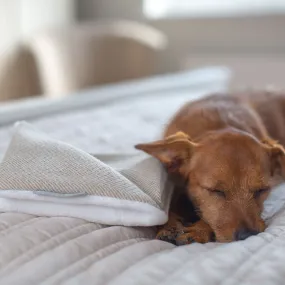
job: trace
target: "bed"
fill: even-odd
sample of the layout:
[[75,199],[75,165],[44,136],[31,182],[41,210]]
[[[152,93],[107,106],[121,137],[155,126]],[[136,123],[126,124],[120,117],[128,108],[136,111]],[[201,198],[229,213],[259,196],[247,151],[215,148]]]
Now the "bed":
[[[71,217],[48,217],[8,211],[0,213],[0,284],[94,284],[98,285],[113,284],[202,284],[284,284],[285,278],[285,195],[282,186],[275,190],[267,202],[264,215],[269,226],[266,232],[244,241],[227,244],[210,243],[205,245],[195,244],[178,247],[166,242],[155,240],[155,229],[151,227],[137,227],[109,226]],[[28,100],[1,106],[0,113],[0,152],[2,158],[12,134],[14,121],[28,121],[54,138],[67,142],[90,153],[134,153],[133,144],[159,137],[166,122],[183,102],[198,98],[210,92],[225,91],[231,74],[224,68],[213,67],[190,72],[185,72],[89,90],[59,100],[43,99]]]
[[[133,144],[160,136],[164,125],[168,119],[182,104],[211,92],[222,91],[226,89],[231,73],[225,68],[212,67],[202,69],[155,77],[143,80],[133,81],[127,83],[110,85],[73,94],[63,99],[55,99],[45,98],[21,100],[14,103],[2,104],[0,110],[0,132],[2,139],[0,143],[0,153],[6,148],[12,125],[17,121],[25,120],[32,123],[48,134],[58,139],[69,142],[87,151],[98,153],[121,152],[133,152]],[[136,131],[138,126],[141,131]]]

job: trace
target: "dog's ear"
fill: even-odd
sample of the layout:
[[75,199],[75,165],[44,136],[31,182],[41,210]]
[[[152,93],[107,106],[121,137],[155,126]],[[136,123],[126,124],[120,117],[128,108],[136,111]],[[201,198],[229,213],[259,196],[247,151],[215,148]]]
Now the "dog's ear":
[[192,141],[187,135],[182,132],[179,132],[174,135],[170,136],[165,139],[157,141],[151,143],[141,144],[136,145],[135,148],[143,151],[151,155],[161,161],[165,166],[167,170],[171,173],[180,172],[185,163],[189,161],[191,157],[194,150],[198,145]]
[[271,172],[273,176],[276,173],[280,175],[285,179],[285,150],[282,145],[275,141],[267,139],[268,140],[263,141],[264,144],[270,156],[271,162]]

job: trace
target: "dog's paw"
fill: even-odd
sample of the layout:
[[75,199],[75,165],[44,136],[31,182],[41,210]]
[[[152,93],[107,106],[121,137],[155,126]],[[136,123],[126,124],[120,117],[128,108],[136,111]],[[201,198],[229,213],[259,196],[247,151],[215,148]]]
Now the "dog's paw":
[[165,225],[159,227],[157,232],[156,239],[164,241],[169,242],[176,245],[183,245],[192,243],[196,242],[201,243],[206,243],[214,240],[213,236],[214,236],[212,229],[203,220],[199,220],[198,222],[188,225],[184,222],[182,218],[172,213],[171,214],[168,221]]
[[166,224],[159,227],[158,226],[158,231],[156,237],[156,239],[162,240],[168,242],[175,244],[176,244],[176,238],[181,232],[182,234],[183,225],[181,221],[181,218],[175,214],[171,213],[168,221]]
[[176,245],[176,241],[177,233],[174,228],[163,228],[159,230],[156,236],[156,239],[161,240],[167,242],[169,242]]
[[212,230],[206,223],[201,220],[192,225],[184,228],[182,233],[177,235],[175,239],[177,245],[181,245],[190,244],[195,242],[200,243],[205,243],[210,242],[215,240],[213,231]]

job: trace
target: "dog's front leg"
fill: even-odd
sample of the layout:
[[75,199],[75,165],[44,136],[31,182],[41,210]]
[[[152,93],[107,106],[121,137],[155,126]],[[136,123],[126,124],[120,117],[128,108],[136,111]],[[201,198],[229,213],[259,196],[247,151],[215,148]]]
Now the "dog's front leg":
[[206,243],[212,241],[214,235],[212,230],[209,225],[202,220],[197,221],[189,226],[185,226],[183,223],[183,219],[179,216],[174,213],[170,213],[168,222],[164,225],[159,227],[158,232],[156,238],[165,241],[170,242],[176,245],[181,245],[188,244],[196,242],[201,243]]
[[196,242],[201,243],[205,243],[209,242],[214,241],[214,235],[213,231],[207,223],[202,220],[200,220],[191,225],[183,228],[181,234],[176,235],[176,244],[179,245],[183,245],[192,243]]
[[179,234],[183,232],[184,227],[182,222],[182,218],[176,214],[172,212],[170,212],[168,221],[167,223],[163,225],[158,227],[158,233],[157,231],[156,239],[157,239],[172,243],[176,245],[176,239]]

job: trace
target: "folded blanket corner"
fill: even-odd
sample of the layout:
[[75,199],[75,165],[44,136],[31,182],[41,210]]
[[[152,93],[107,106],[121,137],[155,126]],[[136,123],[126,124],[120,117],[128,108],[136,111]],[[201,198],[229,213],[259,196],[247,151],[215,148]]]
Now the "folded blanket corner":
[[[40,132],[26,122],[20,122],[15,125],[15,132],[3,160],[0,165],[0,211],[14,211],[43,216],[68,216],[109,225],[140,226],[152,226],[166,223],[173,185],[168,181],[166,174],[158,161],[150,157],[144,158],[140,156],[120,155],[120,160],[115,155],[116,168],[112,167],[112,155],[94,156],[66,143],[55,140]],[[103,161],[107,158],[108,164]]]

